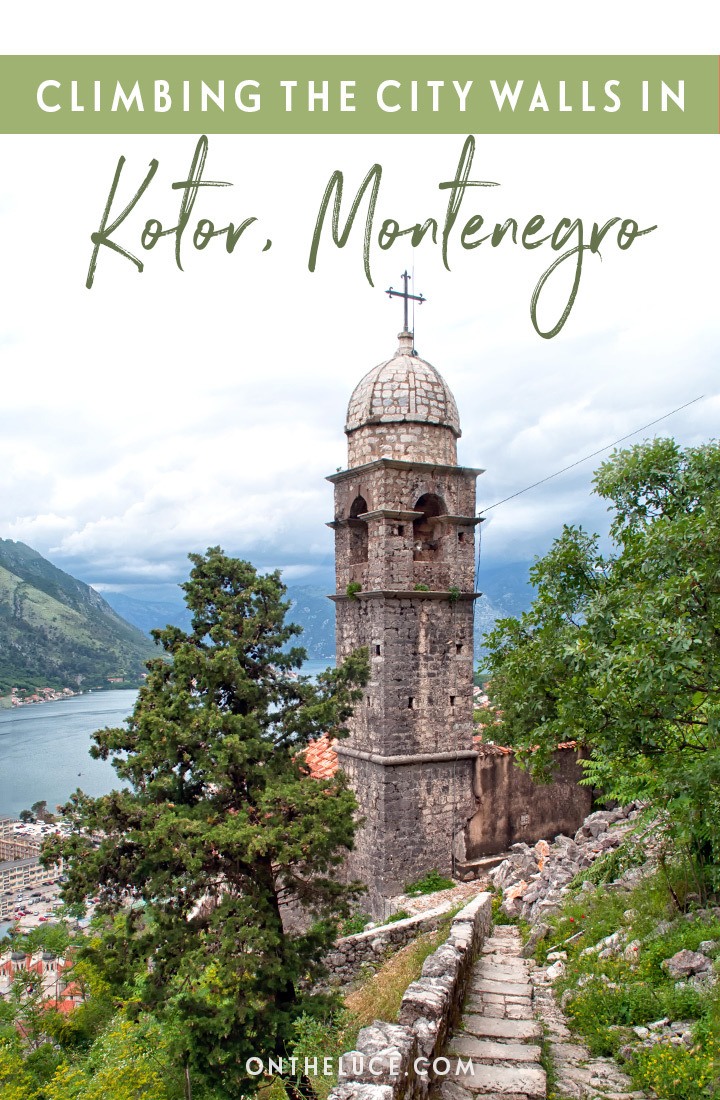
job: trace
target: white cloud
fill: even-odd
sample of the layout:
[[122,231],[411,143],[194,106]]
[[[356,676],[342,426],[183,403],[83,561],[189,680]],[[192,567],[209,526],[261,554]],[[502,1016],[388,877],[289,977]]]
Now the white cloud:
[[[119,153],[132,180],[157,155],[161,169],[141,207],[122,229],[131,240],[150,213],[169,222],[178,205],[170,185],[188,166],[196,137],[139,136],[86,138],[7,136],[0,199],[0,292],[5,320],[0,340],[0,536],[23,539],[70,570],[101,584],[173,581],[186,572],[186,554],[216,542],[299,577],[332,565],[332,491],[323,478],[347,461],[343,428],[347,398],[362,374],[393,352],[401,315],[382,293],[409,264],[428,303],[417,310],[417,349],[443,372],[458,400],[463,428],[461,462],[488,468],[478,484],[481,506],[490,505],[704,392],[706,399],[658,427],[689,443],[718,433],[716,279],[712,265],[720,240],[715,210],[720,154],[716,137],[479,137],[474,172],[502,185],[465,198],[465,212],[483,211],[488,219],[581,216],[587,225],[621,214],[659,228],[624,253],[609,245],[585,260],[578,299],[560,336],[542,341],[529,324],[530,295],[552,256],[508,245],[463,253],[454,240],[446,273],[436,247],[373,249],[374,290],[362,274],[360,228],[342,251],[323,241],[315,274],[307,266],[310,232],[329,172],[341,167],[354,187],[374,160],[385,167],[378,215],[410,221],[443,214],[446,199],[436,185],[454,172],[463,137],[210,137],[209,173],[234,185],[203,200],[219,219],[256,214],[275,242],[270,252],[188,252],[185,274],[175,270],[169,242],[150,253],[142,276],[118,256],[103,254],[92,291],[84,289],[91,241]],[[577,4],[560,4],[557,19],[536,5],[512,5],[512,17],[486,5],[461,5],[445,21],[426,3],[408,13],[369,3],[343,50],[375,52],[379,24],[385,41],[405,52],[505,52],[578,51]],[[337,52],[336,9],[321,3],[312,22],[297,5],[284,5],[284,18],[211,3],[189,21],[142,4],[143,50],[223,53],[234,40],[251,52]],[[593,461],[497,509],[484,527],[483,551],[488,559],[533,556],[567,520],[602,526],[605,506],[589,496]],[[89,22],[41,1],[25,14],[14,8],[9,50],[24,52],[106,50]],[[656,5],[652,20],[622,4],[623,50],[669,51]],[[705,49],[713,26],[694,22],[691,2],[673,33],[672,51]],[[131,2],[113,28],[112,49],[138,49]],[[617,52],[611,2],[592,39],[597,51]],[[568,287],[560,277],[543,316],[556,316]]]

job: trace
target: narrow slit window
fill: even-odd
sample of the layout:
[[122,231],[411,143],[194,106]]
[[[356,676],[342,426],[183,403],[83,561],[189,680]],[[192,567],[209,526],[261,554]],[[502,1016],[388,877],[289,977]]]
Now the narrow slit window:
[[463,652],[463,643],[456,643],[456,655],[461,655]]
[[458,542],[460,543],[464,543],[465,541],[465,533],[461,531],[459,532],[458,533]]
[[381,655],[381,648],[380,644],[375,644],[374,649],[376,657]]
[[401,524],[397,526],[397,532],[398,536],[403,536],[404,534],[404,525]]
[[414,697],[408,697],[408,709],[414,709]]
[[450,706],[453,707],[455,706],[455,702],[456,698],[454,695],[450,695]]

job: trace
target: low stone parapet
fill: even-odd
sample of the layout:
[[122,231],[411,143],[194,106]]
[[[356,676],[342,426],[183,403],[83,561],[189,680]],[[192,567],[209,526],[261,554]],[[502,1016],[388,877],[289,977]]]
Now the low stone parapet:
[[491,894],[481,892],[453,918],[447,940],[425,960],[420,978],[409,985],[402,1000],[397,1023],[377,1021],[359,1032],[356,1049],[343,1055],[340,1061],[339,1082],[328,1100],[425,1100],[435,1075],[435,1062],[439,1059],[447,1036],[459,1017],[472,966],[491,927]]
[[348,984],[361,974],[364,967],[378,965],[390,954],[398,950],[416,938],[420,933],[437,930],[442,917],[452,906],[452,901],[446,901],[440,905],[419,914],[348,936],[340,938],[324,960],[330,975],[325,983],[335,986]]

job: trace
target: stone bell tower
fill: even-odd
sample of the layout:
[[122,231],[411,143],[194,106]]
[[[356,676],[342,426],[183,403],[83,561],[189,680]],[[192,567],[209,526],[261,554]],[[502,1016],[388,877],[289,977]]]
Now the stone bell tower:
[[364,821],[349,860],[349,875],[366,882],[373,911],[380,916],[384,898],[395,894],[433,868],[450,875],[455,857],[462,858],[462,830],[476,807],[473,792],[473,612],[475,544],[475,479],[483,471],[457,466],[456,442],[461,433],[455,399],[437,370],[418,356],[406,325],[394,357],[374,368],[362,379],[351,396],[345,430],[348,437],[348,468],[328,478],[335,486],[336,592],[338,662],[360,645],[369,647],[371,679],[350,723],[350,737],[337,746],[339,761],[356,794]]

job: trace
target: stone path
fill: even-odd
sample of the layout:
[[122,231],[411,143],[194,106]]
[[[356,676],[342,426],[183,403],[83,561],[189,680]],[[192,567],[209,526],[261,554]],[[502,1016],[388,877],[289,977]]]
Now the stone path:
[[546,1074],[541,1065],[541,1045],[544,1030],[547,1049],[553,1062],[555,1079],[553,1095],[558,1100],[648,1100],[644,1092],[634,1091],[629,1079],[611,1058],[592,1057],[585,1046],[572,1036],[543,969],[521,957],[522,941],[514,926],[498,926],[484,944],[481,956],[473,969],[460,1023],[444,1049],[452,1068],[435,1089],[437,1100],[547,1100]]
[[542,1028],[533,1018],[529,964],[520,955],[522,944],[517,928],[499,925],[485,942],[480,959],[474,966],[459,1026],[447,1043],[445,1053],[450,1061],[450,1073],[443,1078],[438,1090],[442,1100],[542,1100],[546,1097],[546,1075],[540,1063]]

